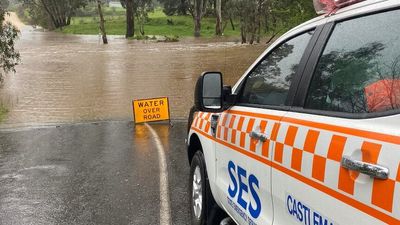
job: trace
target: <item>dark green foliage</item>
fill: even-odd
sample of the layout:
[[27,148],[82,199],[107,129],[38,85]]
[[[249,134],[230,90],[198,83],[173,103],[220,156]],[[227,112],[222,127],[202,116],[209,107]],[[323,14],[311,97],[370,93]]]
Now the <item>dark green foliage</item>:
[[15,66],[18,64],[20,56],[18,52],[14,49],[15,40],[17,39],[19,31],[13,26],[9,23],[4,21],[5,16],[7,12],[6,12],[5,8],[6,4],[6,1],[2,0],[0,7],[0,82],[3,80],[1,71],[6,73],[11,72],[15,72]]
[[223,14],[225,19],[230,19],[234,18],[240,21],[240,25],[242,40],[243,44],[249,41],[251,44],[255,41],[259,42],[262,35],[268,33],[274,36],[278,33],[282,33],[299,24],[316,16],[313,6],[312,0],[231,0],[225,0],[223,3]]
[[186,0],[159,0],[163,7],[163,11],[166,15],[170,16],[175,15],[186,15],[188,10],[188,1]]
[[[215,34],[219,35],[227,33],[224,31],[228,26],[233,30],[240,29],[243,43],[248,43],[260,42],[261,37],[269,36],[274,37],[307,20],[316,16],[311,0],[221,0],[221,8],[222,20],[215,19],[218,11],[218,0],[157,0],[162,7],[162,11],[167,15],[191,15],[193,19],[193,24],[195,36],[200,36],[200,32],[203,33],[210,29],[215,29]],[[78,16],[82,17],[93,16],[97,16],[97,11],[89,2],[93,0],[17,0],[25,3],[29,10],[32,24],[37,24],[47,28],[64,27],[61,24],[69,25],[71,16]],[[155,0],[120,0],[122,6],[127,9],[127,2],[130,6],[126,11],[126,37],[132,37],[137,30],[139,35],[145,35],[144,25],[149,23],[148,13],[154,10]],[[44,2],[50,7],[55,1],[60,9],[71,9],[69,14],[61,19],[61,23],[55,23],[51,14],[46,11],[44,5],[40,2]],[[201,23],[203,18],[215,20],[215,25],[202,28]],[[112,11],[105,8],[105,16],[119,16],[117,10]],[[170,26],[176,21],[165,21],[166,26]],[[83,8],[87,3],[89,6]],[[220,27],[215,26],[219,23]]]
[[266,7],[267,12],[269,12],[268,18],[265,24],[267,29],[281,29],[285,31],[295,26],[316,16],[316,14],[313,5],[313,1],[309,0],[272,0],[267,2]]

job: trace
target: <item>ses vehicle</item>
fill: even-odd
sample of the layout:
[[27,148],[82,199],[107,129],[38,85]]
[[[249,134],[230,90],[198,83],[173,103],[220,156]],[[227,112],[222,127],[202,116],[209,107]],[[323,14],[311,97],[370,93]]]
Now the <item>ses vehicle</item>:
[[218,224],[217,220],[227,216],[237,224],[281,225],[374,225],[384,224],[400,225],[400,29],[400,0],[377,0],[355,1],[322,0],[324,8],[315,2],[318,11],[322,10],[325,14],[293,29],[284,35],[268,48],[248,70],[233,88],[223,86],[221,72],[206,72],[199,78],[195,91],[195,105],[191,112],[189,120],[189,131],[187,140],[189,161],[191,165],[190,176],[191,219],[193,224]]

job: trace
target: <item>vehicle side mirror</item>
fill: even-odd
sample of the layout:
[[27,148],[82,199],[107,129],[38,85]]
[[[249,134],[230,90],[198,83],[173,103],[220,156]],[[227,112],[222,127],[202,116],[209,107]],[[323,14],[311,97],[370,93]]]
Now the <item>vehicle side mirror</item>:
[[196,85],[195,94],[195,106],[198,110],[208,112],[218,112],[222,111],[223,107],[223,89],[222,74],[219,72],[204,72],[199,78]]

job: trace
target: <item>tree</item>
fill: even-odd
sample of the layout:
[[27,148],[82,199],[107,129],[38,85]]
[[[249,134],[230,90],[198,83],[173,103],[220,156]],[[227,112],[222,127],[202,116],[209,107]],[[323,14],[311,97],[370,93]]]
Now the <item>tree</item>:
[[135,15],[134,0],[121,0],[122,7],[123,6],[125,6],[126,10],[126,38],[129,38],[134,36],[135,24]]
[[221,36],[223,32],[222,21],[222,1],[220,0],[216,0],[215,5],[216,22],[216,33],[214,33],[218,36]]
[[100,28],[99,26],[102,36],[103,44],[108,44],[108,43],[105,27],[105,20],[103,14],[101,4],[102,6],[102,4],[101,0],[97,0],[98,14],[99,12],[100,22]]
[[316,16],[312,1],[306,0],[270,0],[266,1],[264,9],[265,14],[264,21],[265,30],[275,32],[281,32],[310,19]]
[[135,26],[135,17],[137,18],[139,25],[139,31],[143,36],[144,34],[144,25],[148,18],[148,12],[152,11],[154,8],[153,1],[151,0],[120,0],[121,4],[126,10],[126,38],[129,38],[134,36]]
[[227,24],[228,19],[231,26],[232,30],[236,30],[235,24],[234,23],[234,19],[235,15],[234,14],[234,10],[231,3],[231,0],[222,0],[222,5],[221,9],[222,17],[225,21],[225,23],[223,26],[223,30],[225,29],[227,25]]
[[308,0],[223,0],[223,16],[231,21],[232,28],[234,28],[233,23],[233,19],[240,21],[240,26],[242,43],[248,43],[252,44],[255,42],[259,43],[263,32],[271,34],[271,39],[266,43],[268,43],[277,35],[292,27],[312,18],[316,15],[314,9],[312,1]]
[[240,22],[240,26],[242,43],[246,43],[249,38],[250,40],[251,45],[253,43],[255,38],[255,34],[257,31],[257,21],[258,13],[257,5],[258,7],[257,1],[259,0],[232,0],[228,2],[227,7],[229,7],[231,11],[235,18],[238,18]]
[[65,26],[70,25],[71,19],[73,15],[77,9],[86,5],[88,1],[86,0],[66,0],[62,1],[56,0],[20,0],[29,10],[30,16],[36,20],[32,21],[40,25],[47,25],[43,22],[48,19],[52,22],[51,27],[49,26],[46,28],[61,28]]
[[196,37],[200,37],[201,33],[201,21],[204,16],[206,12],[207,6],[207,0],[189,0],[188,10],[192,16],[193,17],[194,25],[194,36]]
[[146,22],[148,19],[148,12],[153,11],[154,7],[153,2],[152,0],[136,0],[137,2],[135,10],[136,17],[139,25],[139,31],[142,36],[144,36],[145,35],[144,26]]
[[8,73],[9,72],[15,72],[15,66],[18,64],[20,57],[19,53],[14,49],[15,40],[17,39],[19,31],[11,24],[8,22],[4,22],[5,17],[6,13],[6,8],[8,5],[8,1],[2,0],[0,3],[0,82],[3,78],[2,72]]

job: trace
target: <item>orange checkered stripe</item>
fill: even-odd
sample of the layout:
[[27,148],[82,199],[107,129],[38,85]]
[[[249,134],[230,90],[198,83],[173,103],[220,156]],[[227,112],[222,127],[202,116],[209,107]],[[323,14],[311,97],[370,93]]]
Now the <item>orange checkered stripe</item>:
[[[380,164],[381,157],[390,156],[399,149],[400,143],[389,143],[381,140],[377,140],[320,128],[320,126],[304,125],[300,123],[294,123],[290,120],[284,120],[280,122],[280,118],[266,115],[254,116],[238,111],[230,111],[229,114],[223,113],[219,121],[215,140],[251,157],[267,164],[305,183],[381,220],[390,224],[400,224],[399,218],[394,215],[400,215],[400,201],[393,201],[400,198],[400,164],[396,160],[400,157],[384,158],[385,163],[390,162],[389,168],[391,172],[388,180],[381,180],[375,179],[371,188],[354,181],[361,175],[348,171],[339,165],[343,155],[348,155],[355,149],[360,149],[363,161],[375,164]],[[207,135],[211,135],[210,130],[210,113],[198,113],[193,123],[193,127]],[[254,130],[261,132],[268,135],[268,141],[261,143],[257,140],[250,138],[249,133]]]
[[211,135],[211,124],[210,120],[212,113],[196,112],[192,123],[192,127],[199,129],[209,135]]

